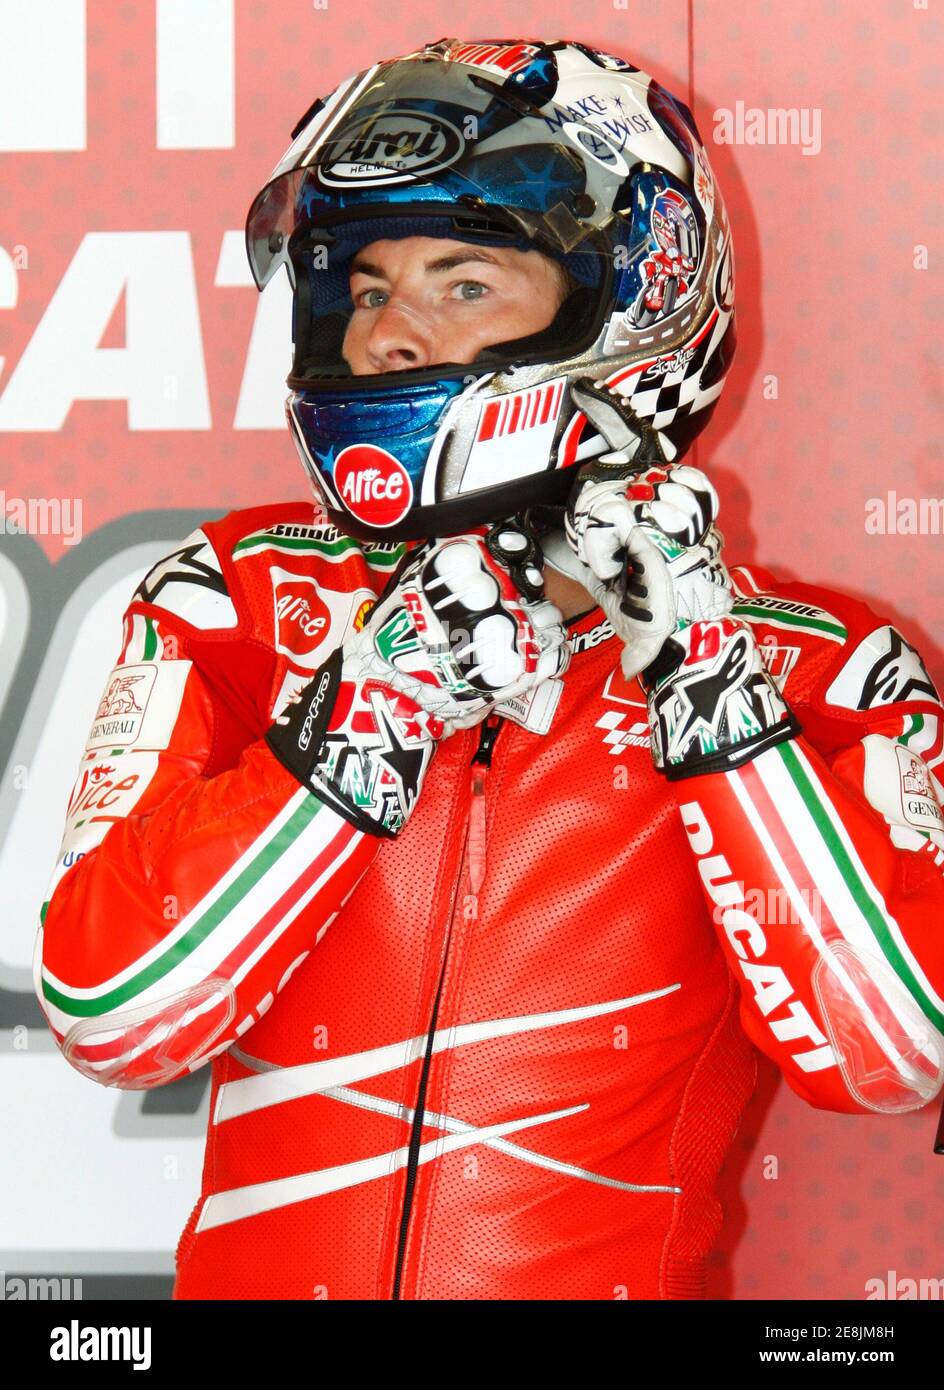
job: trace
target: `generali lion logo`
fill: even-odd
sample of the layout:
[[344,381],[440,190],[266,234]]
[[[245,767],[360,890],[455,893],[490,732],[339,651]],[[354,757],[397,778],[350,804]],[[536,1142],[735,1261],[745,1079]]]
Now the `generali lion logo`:
[[96,720],[143,712],[135,697],[133,687],[143,679],[143,675],[131,675],[115,676],[103,696],[95,717]]
[[109,679],[93,720],[86,747],[90,751],[96,749],[126,747],[137,742],[141,735],[158,672],[157,666],[152,663],[117,666]]
[[924,797],[930,796],[930,787],[927,768],[922,759],[912,756],[908,770],[903,772],[902,781],[903,791],[908,794]]
[[901,744],[895,743],[895,750],[897,757],[901,782],[901,804],[905,822],[925,831],[940,831],[944,826],[944,817],[933,777],[923,758]]

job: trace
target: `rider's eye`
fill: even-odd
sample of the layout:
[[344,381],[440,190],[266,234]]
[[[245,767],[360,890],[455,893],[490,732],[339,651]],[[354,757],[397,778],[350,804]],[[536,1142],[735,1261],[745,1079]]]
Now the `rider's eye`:
[[459,292],[454,296],[466,302],[473,302],[482,298],[488,293],[488,287],[482,283],[472,280],[464,280],[455,286],[454,290]]
[[358,303],[360,307],[369,308],[379,308],[385,305],[389,297],[388,292],[375,287],[364,291],[358,297]]

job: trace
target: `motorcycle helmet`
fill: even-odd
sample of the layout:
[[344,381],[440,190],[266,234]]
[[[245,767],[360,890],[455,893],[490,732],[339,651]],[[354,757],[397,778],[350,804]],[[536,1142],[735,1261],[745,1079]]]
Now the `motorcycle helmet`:
[[[452,535],[536,506],[563,506],[578,465],[622,443],[600,429],[601,410],[584,411],[589,391],[629,428],[639,421],[669,462],[680,458],[710,417],[734,351],[733,255],[725,208],[688,107],[631,63],[572,41],[441,41],[402,57],[376,63],[315,102],[295,127],[291,146],[251,205],[245,231],[254,281],[261,290],[284,263],[293,291],[293,357],[286,410],[291,435],[315,492],[332,523],[349,535],[376,541]],[[342,350],[352,316],[351,267],[362,248],[375,241],[419,236],[541,252],[560,266],[562,301],[546,328],[482,348],[472,360],[355,375]]]

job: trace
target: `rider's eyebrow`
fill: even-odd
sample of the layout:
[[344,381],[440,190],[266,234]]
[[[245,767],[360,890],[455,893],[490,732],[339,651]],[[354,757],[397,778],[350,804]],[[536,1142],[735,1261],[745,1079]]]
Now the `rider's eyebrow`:
[[[487,252],[470,248],[467,250],[459,251],[441,256],[425,263],[425,271],[435,273],[451,270],[462,264],[469,262],[482,262],[500,266],[501,262]],[[349,269],[350,274],[360,273],[378,279],[388,278],[382,268],[358,256],[353,261]]]
[[431,261],[426,262],[425,269],[431,272],[450,270],[468,261],[477,261],[497,265],[501,264],[495,257],[484,251],[469,249],[469,250],[448,254]]

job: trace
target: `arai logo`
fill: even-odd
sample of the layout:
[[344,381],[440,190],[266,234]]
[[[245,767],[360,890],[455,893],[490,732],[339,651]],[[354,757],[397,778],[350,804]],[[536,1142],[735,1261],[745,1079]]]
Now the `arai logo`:
[[407,181],[422,172],[427,174],[451,165],[461,154],[465,142],[459,130],[444,118],[409,109],[387,110],[363,120],[356,126],[343,131],[326,146],[318,177],[322,183],[331,186],[343,186],[353,183],[370,186]]
[[370,444],[357,444],[344,447],[335,460],[334,480],[343,504],[359,520],[376,527],[393,526],[405,516],[412,502],[413,494],[411,479],[402,464],[391,454],[378,446]]

